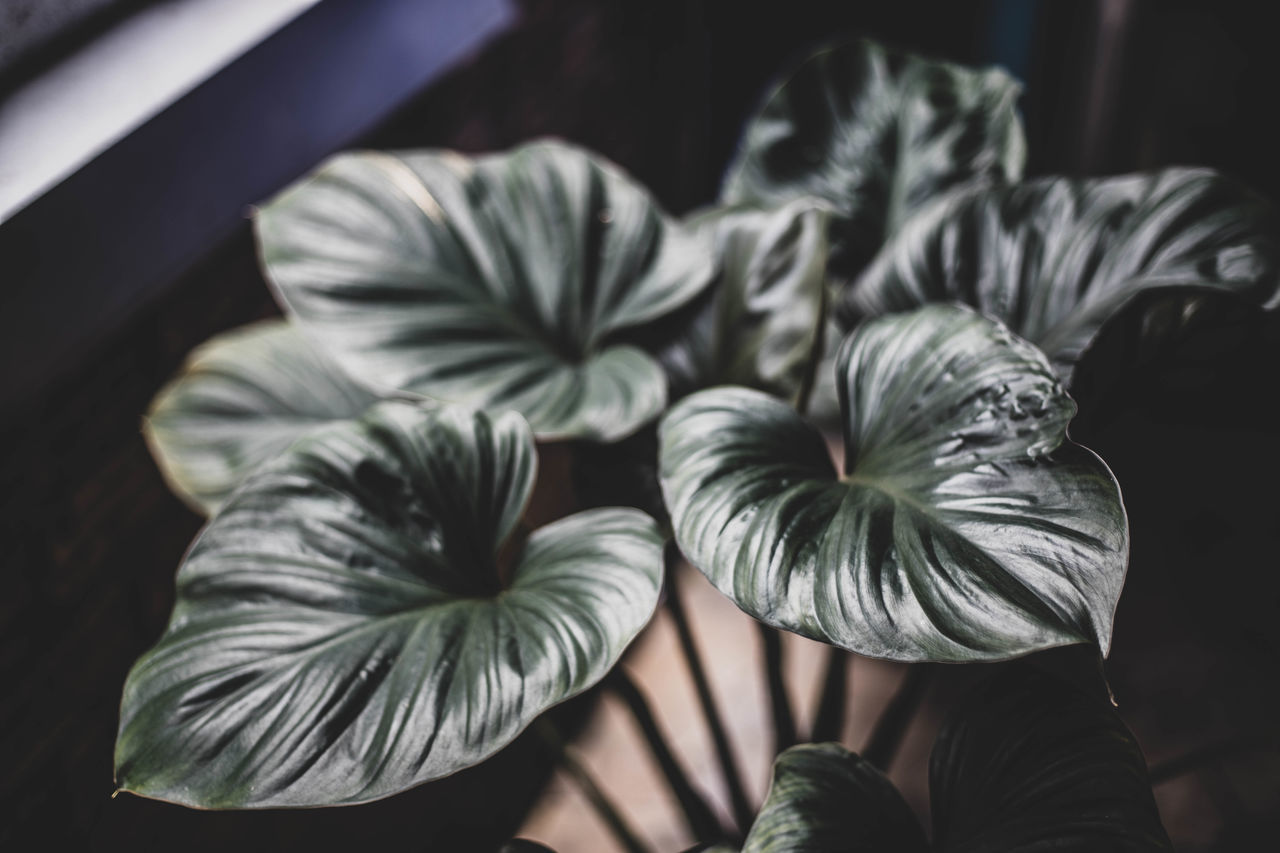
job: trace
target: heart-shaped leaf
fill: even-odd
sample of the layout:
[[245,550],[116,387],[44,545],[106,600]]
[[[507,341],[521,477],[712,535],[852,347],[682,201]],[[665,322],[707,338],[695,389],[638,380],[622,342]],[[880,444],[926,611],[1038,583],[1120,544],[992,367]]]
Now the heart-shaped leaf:
[[259,212],[257,229],[264,266],[286,309],[354,376],[376,388],[406,390],[441,399],[522,412],[540,438],[579,437],[610,441],[631,433],[664,409],[667,383],[656,360],[636,347],[616,343],[619,333],[662,317],[696,297],[709,282],[713,266],[709,241],[669,220],[640,187],[612,166],[566,144],[544,142],[473,160],[445,151],[343,154],[327,162],[311,177],[282,194]]
[[576,514],[532,532],[508,574],[499,552],[517,524],[535,478],[532,434],[521,417],[386,401],[361,418],[314,431],[247,480],[194,542],[177,577],[177,601],[170,624],[157,646],[137,661],[125,686],[116,756],[119,786],[146,796],[212,808],[344,804],[373,800],[480,762],[513,739],[538,714],[601,679],[655,610],[662,573],[662,540],[654,522],[638,510],[608,508]]
[[832,204],[830,272],[838,279],[852,278],[870,261],[885,240],[913,214],[941,194],[971,180],[1017,180],[1025,161],[1025,141],[1015,108],[1020,86],[1003,71],[971,69],[890,49],[862,40],[828,47],[816,52],[769,94],[759,113],[750,121],[721,195],[724,202],[775,206],[800,197],[816,197]]
[[[1154,173],[1102,179],[1046,178],[1004,188],[982,188],[957,194],[904,227],[851,289],[844,290],[837,312],[846,329],[865,316],[909,309],[933,301],[962,301],[1005,323],[1018,334],[1039,346],[1050,358],[1063,382],[1070,383],[1075,365],[1106,322],[1139,296],[1225,291],[1270,309],[1280,306],[1280,224],[1272,207],[1262,198],[1208,169],[1170,169]],[[1147,324],[1148,332],[1170,331],[1166,322]]]
[[1112,706],[1103,682],[1075,686],[1021,662],[971,696],[949,716],[935,743],[931,760],[930,778],[935,848],[946,853],[1140,853],[1172,849],[1159,817],[1141,749]]
[[378,400],[374,394],[353,381],[305,340],[297,329],[282,321],[264,321],[219,335],[192,352],[179,374],[157,395],[144,422],[144,434],[156,461],[174,492],[203,514],[211,515],[248,474],[286,449],[296,439],[318,425],[359,416]]
[[660,477],[678,543],[689,560],[742,609],[763,622],[870,656],[901,660],[957,661],[1006,658],[1053,646],[1094,641],[1106,650],[1126,567],[1129,534],[1118,487],[1105,465],[1093,453],[1064,439],[1074,408],[1042,354],[998,324],[962,307],[937,305],[870,321],[846,339],[837,362],[847,465],[838,478],[820,433],[781,401],[740,387],[713,389],[690,396],[670,411],[660,426]]
[[916,817],[891,782],[866,761],[833,743],[795,745],[776,758],[769,792],[744,844],[743,853],[886,853],[923,853],[929,848]]
[[712,385],[734,384],[757,388],[782,396],[793,396],[801,384],[822,318],[826,255],[826,211],[803,198],[775,210],[740,207],[715,209],[690,223],[713,234],[719,271],[710,289],[676,323],[671,319],[662,321],[672,340],[657,352],[676,398]]

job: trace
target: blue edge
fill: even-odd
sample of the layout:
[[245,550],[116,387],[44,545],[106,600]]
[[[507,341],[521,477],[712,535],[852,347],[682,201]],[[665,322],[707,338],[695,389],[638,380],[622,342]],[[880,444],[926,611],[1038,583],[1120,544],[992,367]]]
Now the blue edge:
[[76,366],[208,252],[242,228],[247,208],[278,191],[335,151],[348,147],[517,18],[510,0],[322,0],[0,225],[0,314],[6,321],[0,344],[0,408],[10,413]]

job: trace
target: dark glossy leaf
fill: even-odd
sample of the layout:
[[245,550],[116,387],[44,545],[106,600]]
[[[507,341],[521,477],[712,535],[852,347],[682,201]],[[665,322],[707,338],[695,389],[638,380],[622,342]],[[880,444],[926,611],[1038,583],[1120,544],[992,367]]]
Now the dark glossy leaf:
[[719,271],[711,288],[676,331],[675,338],[658,353],[675,397],[718,384],[738,384],[789,397],[795,394],[801,383],[822,315],[826,256],[826,212],[803,199],[772,211],[745,207],[715,209],[690,223],[713,234]]
[[747,838],[743,853],[851,853],[855,851],[907,853],[935,850],[939,853],[1144,853],[1171,849],[1156,808],[1142,752],[1112,706],[1097,670],[1080,669],[1081,678],[1065,681],[1026,662],[1018,662],[967,700],[948,719],[935,744],[929,773],[935,838],[929,846],[914,815],[890,782],[867,762],[836,744],[809,744],[791,748],[778,756],[768,797]]
[[378,400],[373,393],[354,382],[305,340],[295,328],[282,321],[264,321],[217,336],[191,353],[179,374],[156,397],[144,422],[144,432],[151,452],[174,492],[203,514],[212,514],[246,475],[287,448],[295,439],[319,425],[360,415]]
[[929,848],[914,814],[890,781],[867,762],[834,743],[800,745],[786,750],[775,760],[770,790],[745,843],[743,853],[912,853],[923,853]]
[[846,456],[846,474],[837,476],[820,433],[778,400],[748,389],[722,388],[697,393],[671,409],[660,426],[660,478],[681,551],[725,594],[760,621],[867,655],[900,660],[958,661],[1007,658],[1046,647],[1095,641],[1106,650],[1127,560],[1128,531],[1118,486],[1101,459],[1064,438],[1074,408],[1042,354],[1000,325],[962,307],[941,305],[870,321],[844,341],[838,367]]
[[808,59],[769,95],[760,111],[748,125],[741,148],[729,172],[721,200],[775,206],[800,197],[816,197],[832,204],[830,269],[835,277],[848,279],[859,272],[883,244],[909,217],[943,193],[972,180],[1017,180],[1025,159],[1025,142],[1015,108],[1020,86],[1003,71],[972,69],[919,57],[863,40],[823,48]]
[[659,364],[642,350],[613,341],[620,332],[658,319],[696,297],[710,281],[712,262],[709,241],[667,219],[641,187],[612,166],[566,144],[544,142],[473,160],[445,151],[345,154],[328,161],[315,174],[269,203],[256,219],[263,261],[284,305],[347,371],[376,388],[404,390],[493,409],[513,409],[525,415],[540,438],[581,437],[607,441],[628,435],[665,407],[666,382]]
[[953,711],[935,743],[930,769],[935,848],[946,853],[1074,853],[1162,851],[1172,849],[1159,818],[1141,750],[1111,704],[1100,678],[1087,689],[1064,682],[1021,662]]
[[[1280,222],[1266,201],[1209,169],[1170,169],[1159,172],[1104,179],[1041,179],[1006,188],[977,189],[956,195],[904,227],[854,286],[844,292],[837,313],[847,329],[864,316],[909,309],[933,301],[962,301],[999,320],[1047,353],[1063,381],[1070,383],[1075,365],[1106,322],[1139,296],[1227,292],[1268,308],[1280,307]],[[1178,320],[1154,313],[1143,334],[1168,334]]]
[[430,409],[388,401],[361,418],[312,432],[247,480],[196,540],[177,576],[177,603],[165,635],[134,667],[125,686],[116,755],[119,786],[145,796],[212,808],[344,804],[373,800],[479,762],[510,742],[537,714],[590,686],[604,675],[653,613],[662,576],[662,541],[653,520],[633,509],[599,509],[571,516],[532,532],[507,573],[498,555],[520,517],[534,479],[534,444],[526,423],[513,412],[496,417],[451,407]]

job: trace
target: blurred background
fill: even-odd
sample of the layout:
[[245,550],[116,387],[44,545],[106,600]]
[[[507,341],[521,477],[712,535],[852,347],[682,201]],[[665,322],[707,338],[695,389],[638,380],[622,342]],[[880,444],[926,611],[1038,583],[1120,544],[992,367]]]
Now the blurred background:
[[[712,202],[744,121],[778,72],[833,36],[862,35],[963,64],[1000,64],[1023,82],[1030,174],[1102,175],[1180,164],[1208,164],[1280,199],[1280,128],[1273,116],[1280,61],[1266,4],[1164,0],[990,0],[837,4],[687,0],[0,0],[0,540],[5,552],[0,596],[0,849],[339,849],[359,842],[387,850],[483,850],[520,829],[567,852],[604,849],[602,831],[535,744],[522,739],[488,764],[372,806],[315,812],[201,813],[112,793],[111,758],[120,688],[131,661],[159,636],[172,603],[172,574],[201,521],[167,492],[140,439],[139,416],[191,348],[217,332],[276,312],[257,270],[246,212],[337,149],[444,146],[477,153],[552,134],[592,148],[625,167],[676,214]],[[1179,851],[1268,850],[1280,827],[1280,756],[1276,743],[1280,527],[1276,523],[1280,428],[1272,411],[1280,346],[1275,322],[1215,304],[1192,336],[1158,358],[1106,359],[1128,345],[1121,321],[1082,368],[1082,415],[1072,435],[1108,459],[1124,488],[1133,530],[1133,559],[1108,670],[1121,712],[1162,774],[1156,798]],[[766,784],[764,697],[752,631],[698,576],[681,577],[754,791]],[[684,843],[678,818],[625,715],[590,694],[562,711],[568,724],[582,727],[585,758],[661,850]],[[674,672],[670,628],[662,619],[628,661],[692,773],[713,799],[722,800],[684,671]],[[950,669],[937,679],[892,773],[916,809],[928,813],[924,768],[933,732],[961,678]],[[856,747],[901,673],[889,664],[859,660],[853,671],[845,744]],[[820,659],[810,643],[787,642],[794,698],[806,715]]]

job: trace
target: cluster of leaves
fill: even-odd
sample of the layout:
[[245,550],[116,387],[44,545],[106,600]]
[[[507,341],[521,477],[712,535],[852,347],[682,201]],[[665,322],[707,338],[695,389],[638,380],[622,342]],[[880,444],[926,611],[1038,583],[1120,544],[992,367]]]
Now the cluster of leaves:
[[[1020,663],[983,685],[950,714],[935,743],[929,769],[933,831],[930,844],[912,811],[889,780],[867,761],[833,743],[800,745],[783,752],[775,762],[770,792],[742,848],[743,853],[881,851],[916,853],[1085,850],[1140,851],[1170,849],[1154,803],[1141,750],[1114,711],[1100,678],[1074,684],[1028,663]],[[728,853],[732,848],[721,846],[710,850]]]
[[[178,600],[167,632],[131,671],[125,688],[116,758],[118,784],[140,794],[207,808],[367,802],[485,760],[549,707],[598,683],[648,621],[661,596],[665,515],[681,551],[715,586],[758,621],[862,654],[904,661],[991,661],[1081,642],[1107,650],[1126,565],[1129,533],[1118,486],[1101,459],[1068,439],[1073,369],[1105,323],[1137,299],[1183,300],[1218,291],[1275,308],[1280,250],[1272,210],[1250,192],[1207,170],[1178,169],[1113,179],[1020,181],[1025,150],[1010,77],[936,62],[860,41],[820,50],[771,93],[748,129],[718,207],[676,221],[619,169],[567,143],[540,142],[474,160],[448,151],[341,154],[261,208],[256,221],[262,264],[287,318],[234,331],[203,346],[155,401],[145,431],[173,489],[211,518],[178,570]],[[958,711],[934,748],[934,848],[942,850],[1166,849],[1139,750],[1107,702],[1025,666]],[[926,849],[924,834],[892,786],[871,765],[833,745],[803,745],[783,754],[745,850]],[[599,506],[530,530],[525,523],[541,441],[595,453],[657,425],[655,469],[665,511]],[[805,411],[812,395],[815,417],[836,412],[845,445],[841,472]],[[1149,333],[1177,334],[1166,310]]]

